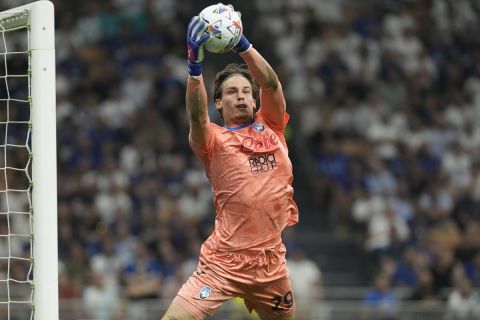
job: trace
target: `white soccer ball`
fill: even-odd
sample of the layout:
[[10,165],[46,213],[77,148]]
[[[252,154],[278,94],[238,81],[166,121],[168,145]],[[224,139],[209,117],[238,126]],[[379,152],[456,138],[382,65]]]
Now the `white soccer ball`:
[[199,15],[208,25],[205,32],[209,32],[213,36],[205,43],[204,47],[207,51],[215,53],[222,53],[231,50],[240,40],[242,33],[242,25],[240,13],[236,11],[230,6],[219,3],[207,7],[202,10]]

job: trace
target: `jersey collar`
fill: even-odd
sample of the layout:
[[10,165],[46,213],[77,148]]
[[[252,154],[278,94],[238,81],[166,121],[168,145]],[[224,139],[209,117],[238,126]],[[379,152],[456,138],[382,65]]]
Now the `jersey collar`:
[[244,124],[234,127],[228,127],[224,126],[224,128],[230,131],[235,131],[246,127],[254,123],[254,119],[253,119],[248,122]]

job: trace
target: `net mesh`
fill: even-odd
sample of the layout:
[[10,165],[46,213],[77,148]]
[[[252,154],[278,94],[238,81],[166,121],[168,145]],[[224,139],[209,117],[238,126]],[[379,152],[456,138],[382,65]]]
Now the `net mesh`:
[[0,30],[1,34],[0,49],[0,319],[33,319],[33,224],[31,162],[31,76],[30,31],[29,26],[31,13],[27,10],[15,13],[0,13]]

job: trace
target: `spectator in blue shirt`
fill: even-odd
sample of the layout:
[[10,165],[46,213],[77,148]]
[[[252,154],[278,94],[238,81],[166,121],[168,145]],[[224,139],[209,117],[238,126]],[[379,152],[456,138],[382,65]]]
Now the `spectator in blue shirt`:
[[361,319],[366,320],[398,320],[398,299],[391,287],[391,279],[386,273],[379,273],[374,280],[374,288],[367,292],[363,300],[365,308]]

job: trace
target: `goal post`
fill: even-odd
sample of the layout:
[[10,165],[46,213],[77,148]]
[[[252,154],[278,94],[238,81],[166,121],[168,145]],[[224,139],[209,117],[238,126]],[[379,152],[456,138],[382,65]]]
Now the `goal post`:
[[[0,12],[0,31],[5,34],[10,29],[17,28],[28,19],[26,30],[28,46],[27,52],[28,68],[26,72],[28,80],[28,94],[27,101],[30,111],[30,117],[28,121],[28,131],[25,145],[28,155],[28,168],[24,170],[28,180],[28,198],[31,199],[28,211],[31,227],[30,242],[32,254],[30,258],[31,265],[27,281],[31,284],[30,305],[31,310],[29,319],[42,320],[57,320],[59,316],[58,289],[58,263],[57,218],[56,117],[54,7],[51,1],[41,0],[26,5]],[[17,98],[10,96],[8,77],[15,77],[7,72],[7,57],[9,53],[4,35],[5,50],[3,54],[5,58],[5,80],[7,91],[7,100],[14,101]],[[8,178],[5,173],[5,188],[7,196],[7,206],[6,221],[10,228],[10,220],[13,215],[12,210],[8,206],[8,192],[12,190],[8,183]],[[5,138],[5,156],[4,171],[8,170],[7,148],[12,145]],[[9,295],[7,316],[10,316],[10,306],[17,301],[10,301]],[[9,230],[8,241],[10,247],[14,235]],[[10,101],[5,104],[10,111]],[[8,269],[10,273],[11,262],[8,261]],[[9,120],[7,115],[7,134]]]
[[59,308],[58,303],[58,254],[57,231],[57,204],[56,129],[55,53],[54,46],[54,11],[53,4],[48,1],[38,1],[32,5],[31,33],[32,71],[32,163],[34,223],[34,239],[33,243],[34,261],[34,294],[35,320],[54,320],[58,319]]

